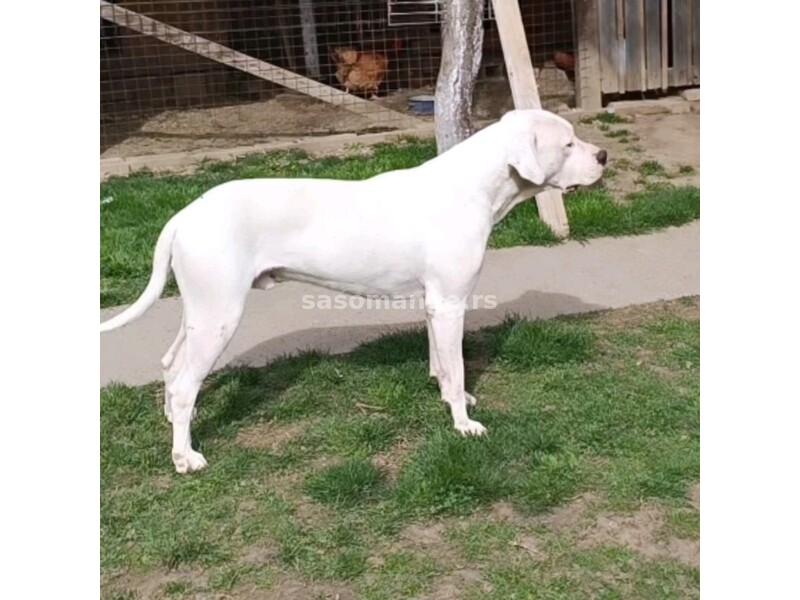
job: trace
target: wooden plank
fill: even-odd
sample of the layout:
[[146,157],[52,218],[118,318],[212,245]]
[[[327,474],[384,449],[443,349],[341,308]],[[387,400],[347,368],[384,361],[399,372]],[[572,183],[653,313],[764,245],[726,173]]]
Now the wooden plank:
[[299,0],[300,15],[302,35],[303,40],[306,75],[313,78],[319,78],[321,73],[316,32],[316,25],[314,15],[314,9],[311,0]]
[[625,21],[625,0],[616,0],[616,4],[615,8],[616,14],[616,33],[617,45],[616,66],[618,78],[618,86],[620,94],[626,91],[626,69],[627,71],[626,56]]
[[625,86],[627,91],[642,91],[646,89],[645,37],[644,16],[644,0],[626,0],[624,17],[625,23],[626,74],[626,81]]
[[606,93],[615,93],[619,91],[619,81],[617,64],[618,46],[616,31],[616,0],[598,0],[598,8],[601,74],[601,92]]
[[254,58],[202,37],[171,26],[118,5],[111,4],[104,0],[100,0],[100,12],[102,18],[132,30],[155,38],[161,41],[250,74],[254,76],[297,91],[320,100],[377,121],[384,125],[390,124],[402,128],[412,128],[420,125],[419,121],[402,113],[396,112],[369,101],[362,99],[274,65]]
[[645,33],[646,47],[645,51],[646,75],[646,89],[657,89],[661,87],[661,72],[662,68],[661,59],[661,11],[660,0],[645,0],[644,10],[645,14]]
[[539,193],[535,198],[540,219],[549,226],[557,238],[563,239],[569,236],[569,224],[567,216],[562,191],[554,189]]
[[536,82],[530,53],[519,7],[517,0],[492,0],[495,12],[497,26],[515,108],[521,109],[530,108],[541,108],[541,103]]
[[696,85],[700,85],[700,0],[692,0],[692,14],[691,25],[692,29],[691,40],[692,45],[691,60],[691,69],[692,83]]
[[[519,6],[517,0],[492,0],[499,34],[515,108],[521,109],[532,108],[541,108],[541,103]],[[568,237],[569,226],[561,190],[551,190],[535,196],[540,218],[551,228],[556,236],[560,238]]]
[[670,87],[691,85],[690,70],[691,53],[690,44],[690,27],[689,0],[672,0],[672,34],[673,64],[670,74]]
[[662,89],[668,89],[669,63],[669,33],[668,4],[672,0],[661,0],[661,58],[662,62],[661,73],[662,81],[661,85]]
[[600,110],[602,106],[599,36],[598,9],[597,0],[574,0],[576,15],[577,46],[576,69],[576,101],[579,108],[586,110]]

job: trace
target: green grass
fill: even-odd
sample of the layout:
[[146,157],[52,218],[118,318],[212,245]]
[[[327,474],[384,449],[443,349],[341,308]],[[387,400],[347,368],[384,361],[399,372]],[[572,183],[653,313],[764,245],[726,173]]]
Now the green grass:
[[365,460],[353,459],[344,464],[329,467],[322,471],[311,475],[306,480],[303,489],[308,496],[322,503],[346,506],[370,501],[379,496],[384,484],[383,474],[369,462]]
[[[565,204],[570,225],[570,235],[572,239],[584,240],[604,236],[623,236],[647,233],[664,227],[682,225],[700,217],[700,194],[698,188],[688,187],[663,186],[648,189],[632,194],[623,202],[617,201],[607,189],[593,188],[578,191],[567,196]],[[515,208],[512,216],[497,224],[489,244],[495,248],[519,245],[542,245],[559,243],[539,218],[535,202],[526,202]]]
[[[360,180],[385,171],[415,166],[435,156],[435,143],[428,141],[406,140],[400,144],[376,146],[369,156],[312,158],[300,151],[268,153],[246,157],[232,162],[204,164],[192,175],[162,175],[139,173],[123,178],[113,178],[101,184],[100,194],[101,246],[101,307],[130,303],[141,294],[150,276],[153,250],[159,231],[170,217],[211,187],[233,179],[263,177],[303,177]],[[660,218],[648,223],[648,218],[656,214],[671,213],[684,216],[684,221],[669,220],[668,224],[679,224],[699,217],[699,191],[680,188],[652,195],[648,200],[618,201],[600,187],[578,190],[566,199],[573,235],[580,239],[608,235],[628,235],[641,233],[665,226]],[[496,248],[525,244],[546,245],[558,243],[549,228],[538,219],[534,202],[525,202],[513,211],[497,228],[489,243]],[[696,211],[683,211],[687,194],[696,199]],[[178,291],[173,281],[169,281],[164,295],[175,295]],[[656,203],[662,204],[658,212],[647,208]],[[620,169],[626,164],[623,158],[614,162]],[[577,228],[571,219],[578,219]]]
[[[349,590],[348,596],[369,599],[410,598],[435,591],[437,584],[459,568],[475,571],[481,583],[465,583],[464,598],[696,597],[698,571],[669,557],[647,558],[625,545],[624,538],[589,547],[579,542],[588,525],[568,530],[546,527],[539,516],[552,508],[566,507],[588,491],[596,500],[598,511],[634,514],[644,502],[664,513],[662,536],[695,540],[699,534],[699,515],[686,498],[687,489],[699,479],[699,329],[694,298],[666,305],[542,322],[510,319],[498,326],[469,333],[465,340],[468,388],[479,400],[471,414],[489,428],[489,436],[471,440],[457,435],[427,371],[427,340],[422,330],[384,337],[341,356],[310,353],[275,361],[261,368],[228,368],[210,375],[202,391],[192,437],[210,463],[206,471],[190,476],[174,475],[170,459],[170,430],[160,406],[161,384],[133,387],[114,385],[101,389],[101,567],[104,597],[138,597],[137,581],[171,575],[158,588],[169,598],[186,598],[215,592],[237,597],[240,590],[269,589],[277,597],[285,580]],[[264,436],[282,429],[294,432],[275,447],[252,447],[241,432],[268,423]],[[514,508],[516,521],[496,520],[491,510],[500,501]],[[416,542],[410,526],[429,532]],[[357,402],[373,408],[360,411]]]
[[666,177],[668,174],[665,168],[658,161],[652,160],[648,160],[642,162],[638,167],[638,172],[645,177],[651,176]]
[[620,128],[622,129],[611,130],[603,134],[607,137],[612,138],[626,138],[630,136],[630,131],[624,128]]
[[624,158],[612,158],[611,163],[614,167],[620,170],[629,171],[635,170],[636,167],[632,161],[628,159],[623,157]]
[[601,112],[593,115],[582,117],[579,122],[583,124],[590,124],[597,123],[604,125],[628,123],[628,119],[616,113],[610,112]]
[[697,571],[675,563],[664,562],[653,564],[624,549],[602,547],[594,550],[580,550],[573,548],[563,548],[552,566],[532,565],[494,565],[488,570],[487,579],[493,585],[490,591],[478,591],[469,597],[473,600],[537,599],[570,600],[583,600],[587,598],[597,598],[608,600],[625,598],[638,599],[680,600],[699,597]]
[[608,181],[609,180],[613,180],[617,179],[619,175],[619,171],[613,167],[607,167],[604,171],[604,180]]

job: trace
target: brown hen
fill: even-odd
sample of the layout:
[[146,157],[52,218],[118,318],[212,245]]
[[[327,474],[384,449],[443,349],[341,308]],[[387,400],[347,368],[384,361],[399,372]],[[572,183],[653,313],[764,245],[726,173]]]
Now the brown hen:
[[334,48],[332,55],[333,61],[336,66],[336,78],[348,94],[352,92],[360,92],[371,93],[371,99],[377,98],[378,89],[385,78],[388,70],[390,57],[396,56],[403,46],[403,41],[398,37],[379,45],[375,42],[375,46],[382,49],[358,50],[350,46]]
[[388,59],[384,54],[376,52],[363,52],[351,47],[338,47],[333,50],[332,57],[337,67],[336,74],[337,79],[347,93],[356,92],[362,92],[371,93],[371,99],[377,98],[377,92],[386,75],[389,63]]

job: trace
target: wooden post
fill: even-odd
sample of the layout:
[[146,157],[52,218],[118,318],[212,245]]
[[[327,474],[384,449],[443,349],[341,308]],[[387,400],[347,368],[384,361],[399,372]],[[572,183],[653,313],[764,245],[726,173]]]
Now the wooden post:
[[623,94],[626,90],[626,72],[627,68],[626,53],[625,25],[624,18],[625,13],[624,6],[624,0],[616,0],[615,12],[616,20],[615,36],[616,42],[616,53],[615,58],[616,68],[616,72],[618,79],[618,91]]
[[691,84],[691,50],[690,46],[691,34],[691,25],[689,11],[690,4],[688,0],[672,1],[672,44],[673,66],[669,74],[669,86],[682,86]]
[[616,93],[621,91],[619,77],[620,68],[618,64],[619,53],[618,48],[616,2],[612,0],[598,0],[597,10],[598,14],[599,40],[601,72],[601,93]]
[[669,85],[668,50],[669,44],[668,4],[671,0],[661,0],[661,73],[662,81],[661,86],[665,91]]
[[[492,0],[515,108],[521,109],[542,108],[530,54],[520,11],[517,0]],[[557,237],[564,238],[569,235],[569,227],[562,194],[560,190],[551,190],[538,194],[536,198],[540,218],[551,228]]]
[[602,106],[600,79],[600,63],[598,17],[597,0],[574,0],[577,35],[576,86],[576,101],[578,106],[585,110],[600,110]]
[[624,17],[625,25],[626,57],[626,89],[632,91],[638,91],[646,89],[645,35],[644,6],[644,0],[626,0]]
[[660,0],[645,0],[645,27],[646,49],[646,68],[647,74],[644,89],[652,90],[659,89],[661,85],[662,62],[661,61],[661,11]]
[[320,76],[320,66],[313,5],[311,0],[299,0],[300,15],[305,59],[306,75],[317,80]]
[[692,0],[691,8],[692,16],[691,20],[692,34],[691,32],[692,48],[691,57],[692,71],[691,75],[692,83],[696,85],[700,83],[700,0]]

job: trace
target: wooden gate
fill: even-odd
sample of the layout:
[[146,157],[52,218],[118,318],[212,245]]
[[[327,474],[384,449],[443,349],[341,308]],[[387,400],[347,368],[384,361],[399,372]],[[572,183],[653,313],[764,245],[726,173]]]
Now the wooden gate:
[[578,67],[580,79],[579,103],[591,107],[599,105],[599,93],[614,94],[696,85],[700,83],[700,20],[699,0],[575,0],[578,25]]

